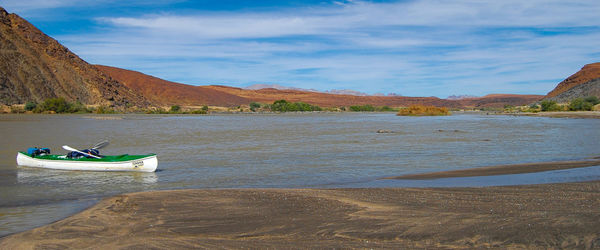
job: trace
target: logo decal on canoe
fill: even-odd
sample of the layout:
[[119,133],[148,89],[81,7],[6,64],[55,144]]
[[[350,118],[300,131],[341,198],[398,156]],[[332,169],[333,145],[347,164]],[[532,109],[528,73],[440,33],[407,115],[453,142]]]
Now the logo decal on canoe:
[[144,167],[142,166],[144,166],[144,162],[141,160],[135,160],[137,161],[133,161],[132,164],[134,168]]

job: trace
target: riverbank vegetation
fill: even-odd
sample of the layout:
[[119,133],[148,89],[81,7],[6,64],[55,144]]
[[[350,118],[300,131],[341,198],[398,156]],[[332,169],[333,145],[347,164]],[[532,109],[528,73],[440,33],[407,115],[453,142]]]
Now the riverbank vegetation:
[[400,110],[396,108],[392,108],[388,106],[373,106],[368,104],[366,105],[360,105],[350,106],[348,109],[353,112],[397,112]]
[[570,111],[592,111],[594,106],[600,104],[600,101],[598,97],[594,96],[589,96],[591,97],[581,98],[577,98],[571,101],[568,107]]
[[397,114],[399,116],[444,116],[449,115],[452,113],[445,107],[426,106],[422,105],[412,105],[407,108],[401,108]]
[[559,105],[554,101],[546,100],[544,100],[540,103],[541,109],[540,111],[544,112],[559,111],[564,111],[565,109],[563,105]]
[[318,111],[322,111],[321,107],[315,105],[311,105],[307,103],[300,102],[296,102],[292,103],[285,100],[278,100],[273,103],[274,104],[268,105],[266,105],[265,108],[273,112],[301,112]]
[[534,103],[527,106],[515,106],[505,105],[503,112],[506,113],[527,113],[550,112],[558,112],[581,111],[600,111],[600,99],[595,96],[591,96],[583,98],[577,98],[572,100],[568,103],[557,103],[556,101],[548,100],[543,100],[539,102]]
[[41,103],[37,103],[31,101],[24,104],[17,104],[8,106],[4,106],[0,109],[0,113],[28,113],[51,114],[87,114],[91,113],[100,114],[119,114],[126,113],[149,114],[206,114],[210,111],[207,105],[198,108],[184,108],[178,105],[174,105],[169,108],[153,107],[143,109],[134,107],[117,109],[108,106],[100,105],[85,105],[80,102],[72,103],[61,97],[59,98],[50,98],[45,100]]

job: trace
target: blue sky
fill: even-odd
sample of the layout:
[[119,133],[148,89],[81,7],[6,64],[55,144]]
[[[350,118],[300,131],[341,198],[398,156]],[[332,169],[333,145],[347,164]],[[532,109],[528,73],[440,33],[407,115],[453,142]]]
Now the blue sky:
[[483,95],[492,93],[545,94],[554,88],[556,84],[586,64],[600,61],[600,0],[513,0],[491,1],[464,0],[356,1],[253,1],[249,0],[191,1],[176,0],[138,1],[97,0],[93,1],[63,0],[0,0],[0,6],[25,18],[89,62],[135,70],[172,81],[196,85],[220,84],[241,87],[257,84],[273,84],[318,90],[349,89],[369,93],[394,93],[409,96]]

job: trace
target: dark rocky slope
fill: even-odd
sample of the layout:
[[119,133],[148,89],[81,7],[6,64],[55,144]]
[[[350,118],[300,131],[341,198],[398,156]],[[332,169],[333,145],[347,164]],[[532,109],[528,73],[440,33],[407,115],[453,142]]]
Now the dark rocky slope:
[[560,102],[568,102],[576,98],[591,96],[595,96],[600,97],[600,84],[598,84],[598,80],[600,80],[600,63],[593,63],[586,65],[580,70],[559,83],[552,91],[548,93],[544,99]]
[[31,101],[40,102],[48,98],[62,97],[71,102],[79,101],[84,104],[91,104],[121,107],[132,106],[144,107],[151,104],[148,100],[100,71],[80,58],[54,39],[46,35],[24,19],[15,14],[10,14],[0,7],[0,104],[16,104]]

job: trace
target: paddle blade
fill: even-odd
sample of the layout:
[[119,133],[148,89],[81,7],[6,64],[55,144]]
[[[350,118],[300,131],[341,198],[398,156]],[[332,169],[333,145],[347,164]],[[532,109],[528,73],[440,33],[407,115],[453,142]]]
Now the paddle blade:
[[100,149],[105,147],[109,145],[109,142],[105,140],[105,141],[100,142],[91,147],[91,149]]
[[64,147],[62,148],[68,151],[72,151],[80,153],[84,155],[99,159],[100,159],[102,158],[91,154],[86,153],[71,147],[66,145],[65,145],[61,147]]

